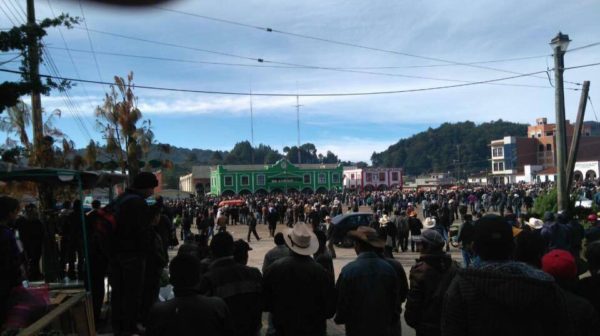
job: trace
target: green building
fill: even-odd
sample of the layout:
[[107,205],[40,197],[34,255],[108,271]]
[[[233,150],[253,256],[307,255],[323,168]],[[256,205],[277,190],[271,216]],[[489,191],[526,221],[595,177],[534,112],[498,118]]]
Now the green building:
[[292,164],[284,158],[271,165],[221,165],[211,168],[211,193],[217,195],[237,195],[275,192],[291,192],[318,193],[342,189],[343,171],[341,164]]

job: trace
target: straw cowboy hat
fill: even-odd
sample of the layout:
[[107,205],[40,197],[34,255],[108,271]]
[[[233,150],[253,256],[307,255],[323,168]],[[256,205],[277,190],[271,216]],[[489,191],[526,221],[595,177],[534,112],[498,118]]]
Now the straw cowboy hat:
[[379,220],[379,224],[382,226],[388,226],[386,225],[390,222],[388,216],[388,215],[383,215]]
[[536,219],[538,218],[531,217],[527,223],[526,221],[526,224],[535,230],[540,229],[542,228],[544,223],[541,219]]
[[293,228],[288,229],[286,233],[284,233],[284,238],[285,242],[289,249],[298,254],[308,256],[313,255],[317,251],[319,247],[319,243],[317,238],[313,231],[304,223],[300,222],[295,224]]
[[435,218],[429,217],[428,217],[424,220],[423,225],[423,229],[425,230],[429,229],[433,229],[435,227],[436,223],[436,222]]
[[370,227],[366,226],[361,226],[356,229],[348,232],[348,236],[352,237],[352,238],[360,240],[376,248],[385,248],[386,241],[381,238],[378,234],[376,230]]

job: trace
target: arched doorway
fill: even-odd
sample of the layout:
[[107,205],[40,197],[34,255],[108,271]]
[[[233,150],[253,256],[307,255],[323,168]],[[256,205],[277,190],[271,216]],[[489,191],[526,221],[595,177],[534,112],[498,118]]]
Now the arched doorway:
[[298,189],[291,187],[290,186],[287,190],[288,193],[297,193],[299,192]]
[[283,193],[284,191],[280,188],[273,188],[272,190],[271,188],[271,193]]
[[222,196],[226,197],[230,197],[235,196],[235,192],[232,190],[225,190],[222,192]]
[[575,171],[573,177],[574,181],[580,182],[583,178],[583,173],[580,171]]
[[303,189],[302,188],[302,193],[305,194],[307,194],[308,195],[313,193],[313,190],[311,188],[307,187]]
[[379,185],[377,189],[380,191],[384,191],[387,190],[387,186],[383,184]]
[[329,191],[324,187],[319,187],[316,191],[317,194],[325,194]]
[[588,170],[586,173],[585,178],[587,180],[595,180],[597,177],[596,172],[592,170]]
[[244,189],[240,191],[239,194],[240,196],[244,196],[251,195],[252,193],[251,191],[247,189]]
[[263,196],[267,194],[267,191],[264,189],[259,189],[255,191],[255,195],[261,195]]
[[365,191],[369,191],[369,192],[374,190],[374,187],[371,185],[366,185],[364,188]]

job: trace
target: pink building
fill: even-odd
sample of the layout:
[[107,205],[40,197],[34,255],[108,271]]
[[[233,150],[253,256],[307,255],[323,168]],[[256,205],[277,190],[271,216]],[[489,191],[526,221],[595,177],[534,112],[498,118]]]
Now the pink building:
[[402,178],[402,168],[379,168],[369,167],[365,168],[349,167],[345,167],[344,170],[343,184],[346,189],[356,189],[361,191],[382,190],[387,190],[401,187],[403,183]]

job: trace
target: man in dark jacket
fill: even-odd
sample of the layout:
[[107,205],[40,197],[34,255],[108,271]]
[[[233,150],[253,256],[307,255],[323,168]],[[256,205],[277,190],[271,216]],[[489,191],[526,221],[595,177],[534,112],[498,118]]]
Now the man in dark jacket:
[[290,251],[290,256],[278,260],[266,269],[264,276],[264,287],[266,310],[272,313],[277,335],[326,335],[326,319],[331,318],[335,311],[335,289],[333,281],[325,269],[314,261],[311,256],[319,247],[317,238],[310,228],[304,223],[296,223],[293,228],[287,230],[284,235],[284,239]]
[[472,215],[467,214],[463,217],[464,221],[461,225],[459,231],[458,237],[458,241],[461,245],[461,250],[463,258],[463,265],[466,269],[471,264],[473,257],[472,245],[473,241],[474,229],[474,224],[472,219]]
[[145,200],[153,194],[155,188],[158,184],[156,177],[150,172],[141,172],[134,179],[133,185],[117,198],[116,202],[120,203],[116,220],[116,227],[112,246],[110,266],[110,282],[112,289],[111,300],[113,332],[117,335],[129,335],[139,333],[136,325],[140,311],[146,260],[148,249],[152,248],[152,232],[149,215],[148,206]]
[[225,302],[217,297],[206,297],[198,294],[195,288],[200,280],[200,275],[197,258],[187,254],[182,254],[175,257],[169,265],[171,283],[174,287],[175,299],[155,304],[150,313],[146,336],[167,336],[171,335],[188,336],[201,334],[211,336],[229,336],[234,335],[229,311]]
[[569,315],[569,320],[572,324],[572,331],[577,335],[588,336],[597,335],[600,328],[600,320],[596,311],[591,303],[587,300],[574,293],[575,287],[577,280],[577,267],[575,259],[569,251],[556,249],[543,256],[542,261],[542,269],[547,273],[553,276],[558,284],[562,288]]
[[23,217],[19,217],[16,222],[16,226],[19,232],[20,239],[23,244],[27,259],[29,280],[39,280],[43,277],[40,271],[40,261],[42,253],[42,247],[44,236],[43,225],[41,221],[39,220],[36,208],[34,204],[29,204],[25,209],[25,213]]
[[336,324],[346,324],[346,335],[352,336],[359,335],[379,335],[384,336],[401,335],[399,320],[401,306],[399,292],[400,291],[397,273],[390,264],[378,256],[377,252],[384,248],[385,242],[372,227],[360,227],[356,230],[350,231],[349,235],[355,239],[354,247],[358,257],[355,261],[349,263],[342,270],[337,282],[338,300],[335,320]]
[[503,217],[495,215],[486,215],[477,222],[475,228],[473,249],[482,261],[472,268],[458,271],[447,292],[444,300],[441,323],[441,330],[443,336],[498,335],[570,335],[569,323],[564,297],[554,280],[551,276],[524,263],[512,261],[513,245],[512,228]]
[[421,244],[422,248],[420,256],[416,263],[410,270],[410,288],[405,308],[406,308],[404,316],[408,325],[415,329],[418,336],[440,335],[440,330],[441,308],[446,291],[457,270],[457,266],[449,254],[443,252],[444,240],[442,236],[435,230],[426,230],[422,232]]
[[200,282],[199,292],[207,296],[214,296],[219,297],[225,301],[230,311],[235,329],[235,335],[242,336],[255,336],[261,327],[262,307],[262,275],[258,269],[250,267],[237,263],[233,256],[235,244],[232,236],[227,232],[221,232],[214,236],[211,242],[211,250],[214,260]]
[[587,261],[589,270],[591,276],[581,279],[577,286],[577,293],[591,302],[594,307],[600,319],[600,240],[587,245],[585,253],[585,257]]

